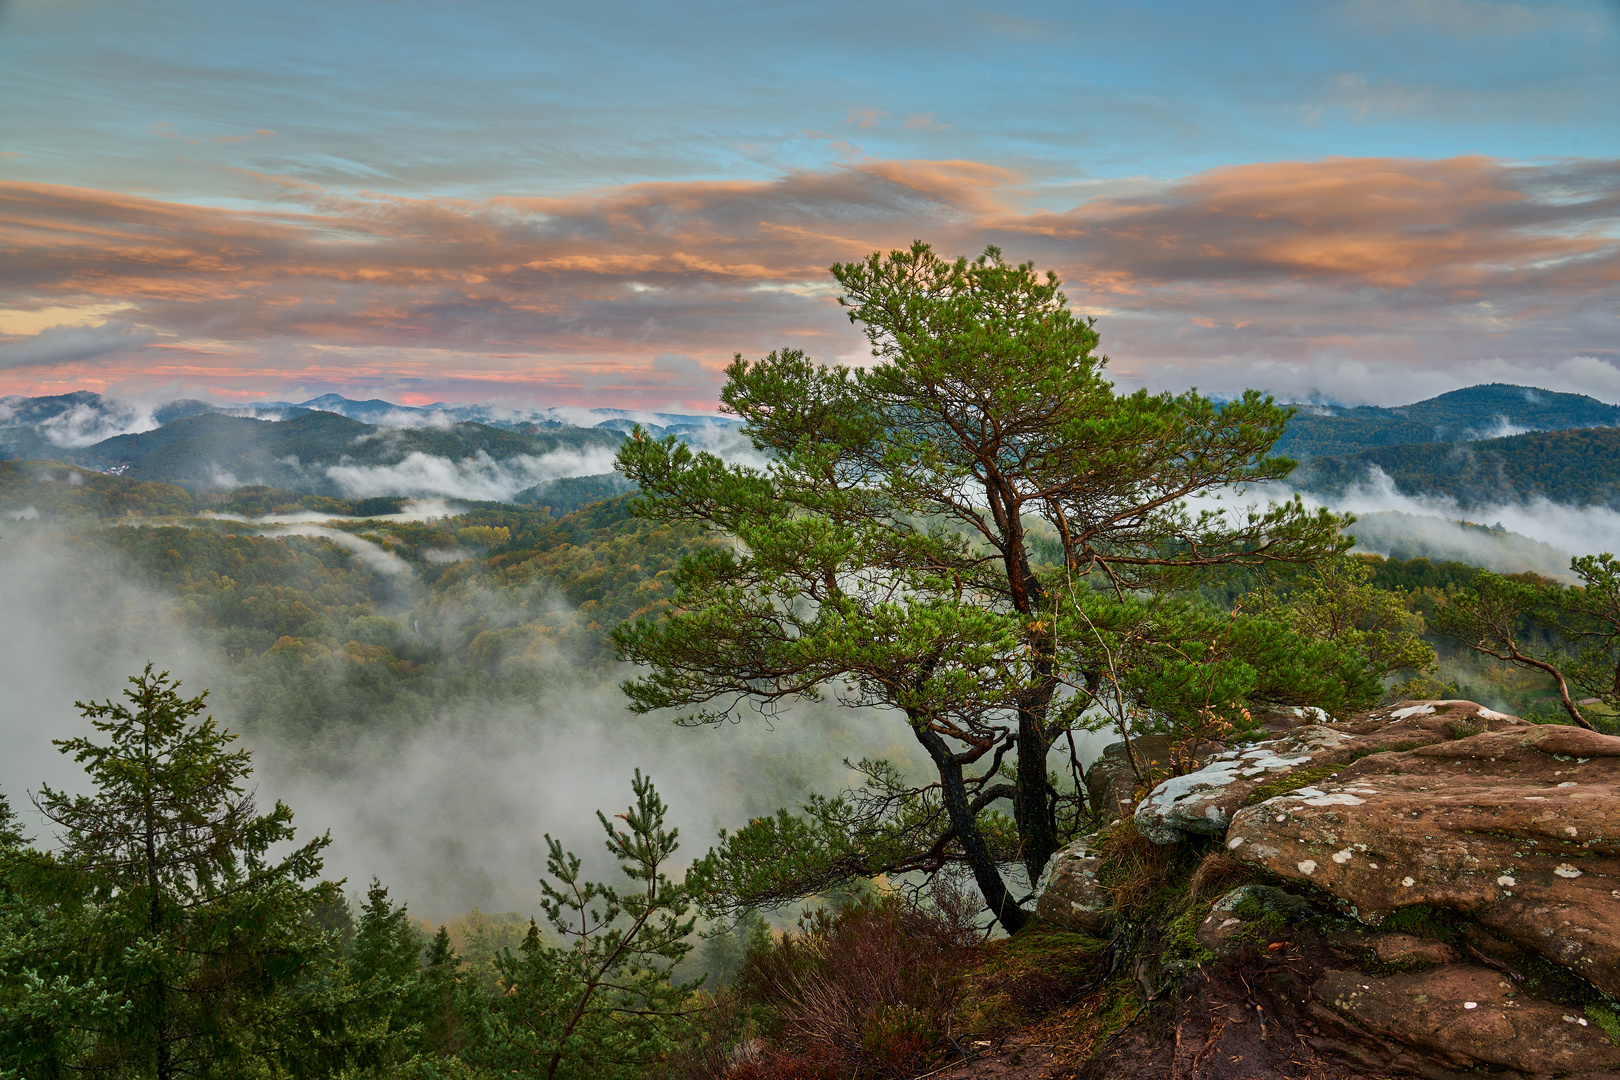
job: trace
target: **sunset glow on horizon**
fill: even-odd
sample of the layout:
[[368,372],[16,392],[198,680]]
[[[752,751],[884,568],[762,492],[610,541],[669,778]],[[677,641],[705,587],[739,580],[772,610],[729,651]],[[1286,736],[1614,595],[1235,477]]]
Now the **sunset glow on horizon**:
[[133,398],[188,395],[243,402],[334,393],[420,405],[445,400],[712,411],[729,358],[793,346],[827,362],[862,363],[866,346],[839,309],[827,266],[923,238],[947,253],[973,255],[991,245],[1060,274],[1074,309],[1094,316],[1121,385],[1395,404],[1481,381],[1520,382],[1620,399],[1620,4],[1521,5],[1467,1],[1234,7],[1219,19],[1199,5],[885,9],[689,6],[683,18],[635,4],[591,14],[536,7],[416,5],[224,9],[174,0],[135,8],[28,0],[0,5],[0,94],[11,117],[0,130],[0,395],[98,391]]

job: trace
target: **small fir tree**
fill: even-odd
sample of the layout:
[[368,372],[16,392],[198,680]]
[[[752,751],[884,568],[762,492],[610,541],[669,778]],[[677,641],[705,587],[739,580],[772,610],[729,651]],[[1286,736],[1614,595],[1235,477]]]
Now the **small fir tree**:
[[31,881],[75,939],[68,950],[121,1007],[109,1012],[84,1002],[69,1022],[72,1070],[116,1077],[255,1076],[271,1062],[294,1075],[319,1072],[353,1045],[341,1019],[340,994],[323,988],[315,972],[332,957],[331,941],[311,919],[315,905],[333,900],[337,887],[318,881],[325,835],[274,858],[272,848],[293,841],[292,813],[282,802],[262,815],[242,783],[250,772],[248,751],[228,749],[235,737],[204,716],[206,694],[183,699],[177,681],[148,665],[125,692],[126,703],[78,703],[99,736],[57,740],[58,747],[85,767],[93,793],[79,796],[42,786],[34,805],[60,830],[54,855],[27,854]]

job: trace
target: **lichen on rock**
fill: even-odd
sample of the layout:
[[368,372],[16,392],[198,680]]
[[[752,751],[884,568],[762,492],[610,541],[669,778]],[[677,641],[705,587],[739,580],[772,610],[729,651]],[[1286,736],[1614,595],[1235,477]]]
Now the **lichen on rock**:
[[[1340,722],[1296,725],[1267,741],[1220,750],[1198,771],[1157,784],[1121,826],[1166,853],[1163,866],[1222,865],[1220,881],[1250,879],[1209,904],[1181,879],[1161,881],[1158,896],[1180,895],[1176,925],[1150,926],[1124,913],[1108,924],[1098,878],[1119,872],[1090,846],[1067,854],[1041,899],[1047,907],[1090,887],[1084,918],[1113,929],[1113,941],[1169,942],[1181,935],[1195,939],[1205,983],[1184,986],[1175,1047],[1195,1033],[1205,1047],[1249,1047],[1250,1031],[1239,1024],[1243,1006],[1217,1003],[1223,988],[1281,987],[1253,1017],[1274,1023],[1344,1075],[1452,1076],[1455,1069],[1523,1075],[1620,1078],[1620,739],[1567,726],[1530,724],[1468,701],[1406,701]],[[1146,1032],[1105,1063],[1114,1070],[1133,1053],[1158,1054]],[[1175,963],[1136,959],[1137,969],[1181,978]],[[1201,995],[1224,1011],[1197,1018]],[[1131,1063],[1131,1076],[1159,1075]],[[1181,1051],[1164,1050],[1173,1066]]]
[[1099,881],[1096,873],[1103,859],[1093,849],[1096,833],[1072,842],[1053,856],[1037,886],[1038,897],[1036,914],[1039,919],[1065,930],[1097,936],[1105,934],[1112,916],[1111,896]]

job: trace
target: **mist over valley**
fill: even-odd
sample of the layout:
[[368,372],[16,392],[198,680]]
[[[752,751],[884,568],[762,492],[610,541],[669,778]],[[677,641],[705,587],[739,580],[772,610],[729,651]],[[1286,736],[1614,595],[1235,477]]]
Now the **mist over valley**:
[[[288,803],[302,838],[331,833],[325,874],[346,880],[350,909],[360,910],[366,883],[380,879],[417,919],[450,923],[473,956],[514,943],[543,896],[536,879],[554,836],[582,855],[589,872],[612,876],[590,809],[622,805],[630,775],[656,779],[682,837],[682,870],[727,831],[830,795],[872,799],[870,761],[892,762],[893,779],[926,784],[929,763],[888,710],[803,699],[704,729],[676,725],[677,709],[633,716],[618,684],[638,670],[617,658],[610,632],[622,622],[669,613],[680,560],[732,542],[705,530],[636,516],[637,485],[614,467],[633,428],[736,465],[769,464],[731,417],[592,410],[501,412],[488,407],[409,408],[333,397],[244,409],[181,400],[147,409],[78,394],[0,403],[0,679],[0,791],[82,790],[83,778],[50,742],[87,733],[76,702],[118,698],[130,674],[151,660],[192,689],[209,689],[210,712],[251,751],[259,806]],[[1613,408],[1586,398],[1489,385],[1398,410],[1299,410],[1282,442],[1303,464],[1283,480],[1209,491],[1190,505],[1238,518],[1257,501],[1293,498],[1358,515],[1350,530],[1376,585],[1427,617],[1483,570],[1571,581],[1570,558],[1613,548],[1620,481]],[[1450,650],[1432,686],[1518,712],[1546,705],[1548,690]],[[1092,769],[1117,733],[1101,721],[1050,752],[1052,769]],[[22,806],[22,822],[41,844],[52,843],[48,824]],[[1217,600],[1230,604],[1256,580],[1237,576]],[[798,907],[770,914],[781,928]]]

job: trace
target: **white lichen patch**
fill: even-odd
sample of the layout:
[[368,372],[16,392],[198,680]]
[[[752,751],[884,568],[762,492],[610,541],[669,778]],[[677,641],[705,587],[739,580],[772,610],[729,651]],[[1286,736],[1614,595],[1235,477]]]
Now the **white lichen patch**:
[[1410,706],[1396,710],[1390,714],[1393,720],[1403,720],[1413,716],[1429,715],[1436,712],[1436,708],[1432,705],[1423,704]]
[[1303,860],[1296,864],[1299,871],[1307,876],[1314,874],[1318,864],[1313,860]]
[[1229,850],[1234,850],[1245,842],[1245,838],[1241,836],[1236,836],[1228,838],[1227,845]]
[[1365,800],[1346,792],[1322,793],[1304,799],[1305,805],[1323,807],[1339,805],[1350,806],[1363,805]]
[[1332,857],[1332,861],[1340,865],[1348,863],[1353,857],[1353,851],[1349,849],[1345,849],[1335,853]]
[[1401,882],[1402,886],[1408,888],[1415,886],[1415,879],[1407,875]]
[[1513,876],[1504,874],[1498,877],[1496,881],[1497,885],[1503,887],[1516,887],[1516,880]]
[[1582,871],[1566,863],[1567,864],[1560,864],[1554,871],[1555,875],[1567,879],[1572,879],[1582,876]]

